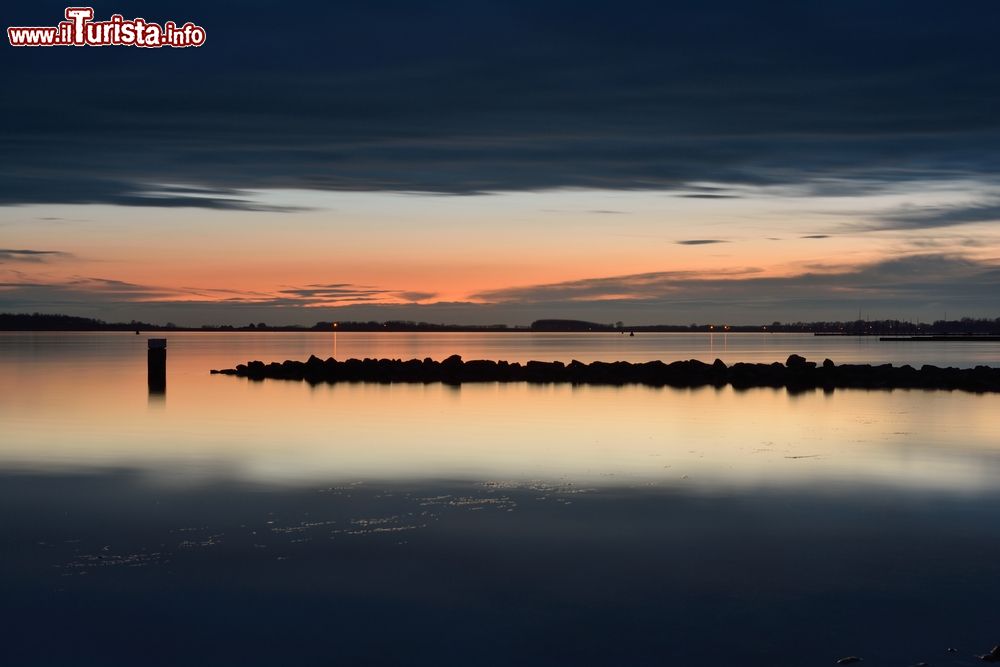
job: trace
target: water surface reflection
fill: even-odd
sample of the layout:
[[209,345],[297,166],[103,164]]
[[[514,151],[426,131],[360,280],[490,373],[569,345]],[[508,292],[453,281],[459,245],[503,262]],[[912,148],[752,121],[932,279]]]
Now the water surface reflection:
[[857,654],[873,665],[975,665],[972,653],[994,639],[998,621],[994,601],[1000,592],[1000,540],[991,528],[1000,518],[996,494],[961,496],[941,493],[804,487],[719,493],[672,488],[591,488],[568,484],[368,481],[316,487],[284,487],[229,483],[177,484],[127,471],[70,475],[4,475],[0,486],[3,514],[5,566],[0,575],[7,665],[530,664],[720,665],[831,664],[842,655]]
[[[0,617],[6,631],[0,665],[538,664],[827,665],[846,655],[861,655],[867,665],[970,665],[999,638],[996,605],[1000,580],[1000,395],[911,391],[818,391],[796,395],[773,389],[610,387],[518,384],[418,385],[256,383],[206,372],[246,358],[308,357],[317,339],[306,336],[261,339],[191,334],[170,342],[167,396],[148,397],[143,337],[0,336]],[[439,343],[411,340],[405,344],[425,349]]]

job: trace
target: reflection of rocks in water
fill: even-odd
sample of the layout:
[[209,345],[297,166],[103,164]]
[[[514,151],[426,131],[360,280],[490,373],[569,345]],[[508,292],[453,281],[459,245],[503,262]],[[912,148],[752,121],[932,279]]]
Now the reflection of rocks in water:
[[327,521],[305,521],[296,525],[288,526],[270,526],[271,532],[279,534],[300,533],[316,528],[333,525],[337,523],[334,519]]
[[199,540],[186,540],[179,543],[178,548],[183,549],[204,548],[217,546],[219,544],[223,541],[224,534],[219,533],[207,536],[205,539]]
[[[403,532],[427,527],[426,524],[418,524],[404,523],[399,514],[383,517],[359,518],[350,519],[350,528],[332,531],[334,534],[355,535],[368,535]],[[407,513],[407,517],[412,517],[412,513]]]
[[[455,493],[420,494],[403,489],[387,489],[354,482],[319,488],[306,492],[318,500],[295,517],[286,510],[268,510],[230,526],[217,524],[190,524],[170,528],[154,547],[144,547],[123,555],[101,553],[76,556],[63,568],[83,572],[97,567],[126,566],[136,567],[168,563],[192,565],[205,559],[222,560],[272,552],[269,561],[287,560],[290,555],[307,556],[319,541],[341,540],[344,545],[358,538],[392,538],[395,545],[411,545],[412,539],[398,539],[403,535],[413,535],[436,524],[447,530],[451,522],[472,520],[474,525],[487,520],[487,516],[514,512],[525,503],[571,505],[574,497],[597,492],[594,488],[579,487],[570,482],[492,480],[470,485],[454,485]],[[370,511],[377,507],[391,508],[392,512],[380,513]],[[65,540],[64,544],[78,544],[80,540]]]
[[333,535],[367,535],[390,534],[416,530],[427,527],[427,524],[400,524],[396,525],[391,523],[392,519],[398,521],[398,517],[394,517],[390,519],[378,519],[374,520],[364,519],[359,519],[351,521],[353,527],[332,531]]
[[317,493],[330,494],[330,495],[350,497],[350,491],[362,486],[364,482],[358,481],[343,485],[326,487],[315,490]]
[[[557,504],[568,505],[573,503],[567,496],[592,493],[597,489],[578,487],[569,482],[561,484],[552,484],[536,480],[530,482],[508,481],[492,481],[486,482],[482,485],[489,489],[510,489],[525,490],[543,494],[534,496],[534,500],[539,501],[554,500]],[[508,499],[512,505],[508,511],[512,511],[516,504],[513,500]]]
[[81,554],[62,566],[68,570],[77,570],[79,574],[84,574],[86,570],[94,568],[117,567],[143,567],[151,565],[157,565],[168,562],[164,554],[160,552],[137,552],[139,553],[115,554],[111,553],[89,554]]
[[439,505],[445,504],[453,497],[450,495],[438,495],[440,496],[435,496],[420,498],[417,499],[422,506]]
[[421,499],[421,506],[437,506],[459,508],[471,511],[478,511],[487,508],[501,509],[511,511],[516,507],[516,502],[507,497],[488,497],[462,496],[441,496]]

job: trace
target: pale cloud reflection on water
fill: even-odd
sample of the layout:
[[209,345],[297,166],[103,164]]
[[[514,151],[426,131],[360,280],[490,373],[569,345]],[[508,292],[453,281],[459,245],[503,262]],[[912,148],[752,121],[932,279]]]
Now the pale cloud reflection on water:
[[[167,396],[151,400],[145,391],[142,341],[130,336],[80,340],[65,335],[29,345],[21,339],[19,351],[1,356],[5,437],[0,460],[5,467],[48,469],[135,467],[165,474],[221,475],[267,482],[367,479],[571,480],[593,484],[643,483],[746,487],[814,483],[868,483],[965,491],[991,488],[997,473],[1000,448],[993,436],[1000,426],[1000,396],[936,391],[813,391],[798,395],[774,389],[608,387],[516,384],[334,384],[258,381],[208,375],[209,366],[230,365],[253,350],[231,350],[228,343],[242,334],[188,342],[182,333],[169,351]],[[307,334],[303,345],[317,345]]]

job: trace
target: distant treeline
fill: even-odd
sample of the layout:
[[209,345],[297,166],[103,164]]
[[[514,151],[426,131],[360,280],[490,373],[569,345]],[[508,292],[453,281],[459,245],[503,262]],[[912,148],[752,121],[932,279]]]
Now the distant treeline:
[[135,321],[128,323],[109,323],[101,320],[88,318],[54,314],[20,314],[0,313],[0,330],[14,331],[99,331],[134,330],[138,329],[151,330],[163,328],[151,324]]
[[[767,331],[784,332],[803,332],[853,335],[940,334],[997,334],[1000,330],[1000,318],[991,319],[985,318],[976,319],[967,317],[955,320],[937,320],[932,323],[925,323],[895,320],[859,320],[844,322],[833,321],[829,322],[804,322],[788,323],[774,322],[766,327]],[[744,331],[753,330],[745,327],[736,327],[732,329]]]
[[487,325],[450,325],[400,320],[359,322],[355,321],[319,322],[311,327],[290,325],[276,326],[260,322],[243,326],[221,325],[203,325],[199,327],[183,327],[170,323],[159,325],[135,320],[125,323],[111,323],[98,319],[52,314],[24,314],[0,313],[0,330],[9,331],[291,331],[359,331],[474,332],[478,331],[501,332],[719,332],[737,332],[814,333],[837,335],[883,335],[1000,334],[1000,319],[977,319],[939,320],[929,324],[892,320],[825,321],[785,323],[776,321],[766,325],[699,324],[681,325],[627,325],[622,322],[602,323],[568,319],[544,319],[533,322],[530,327],[511,327],[503,324]]
[[764,325],[702,324],[676,325],[640,325],[632,326],[619,322],[608,324],[575,320],[550,319],[532,322],[531,331],[561,331],[565,332],[596,331],[641,332],[704,332],[708,333],[745,332],[812,333],[836,335],[959,334],[998,334],[1000,330],[1000,318],[992,319],[962,318],[958,320],[938,320],[931,324],[892,320],[825,321],[784,323],[777,321]]
[[272,325],[262,322],[239,326],[229,325],[203,325],[196,327],[179,326],[173,323],[157,324],[133,320],[129,322],[108,322],[98,319],[55,314],[26,314],[0,313],[0,331],[261,331],[289,331],[293,332],[316,331],[515,331],[527,331],[525,327],[509,327],[505,325],[451,325],[409,321],[319,322],[313,326],[287,325]]

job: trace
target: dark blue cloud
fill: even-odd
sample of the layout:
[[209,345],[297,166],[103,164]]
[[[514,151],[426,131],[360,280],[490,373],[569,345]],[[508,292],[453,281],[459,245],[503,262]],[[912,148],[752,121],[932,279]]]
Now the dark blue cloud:
[[[157,198],[136,196],[147,183],[181,184],[222,191],[275,187],[464,193],[561,187],[682,188],[691,183],[792,184],[848,194],[911,179],[958,178],[995,179],[1000,171],[1000,44],[995,38],[1000,6],[993,2],[813,1],[754,3],[731,0],[700,3],[491,0],[335,2],[156,3],[121,1],[96,4],[99,19],[116,12],[157,21],[195,21],[208,29],[206,46],[188,50],[109,48],[6,49],[0,67],[6,93],[0,101],[0,203],[73,202],[254,208],[240,196],[204,196],[172,190]],[[66,4],[41,0],[5,12],[7,25],[55,25]]]
[[695,199],[728,199],[739,198],[739,195],[718,194],[704,193],[694,193],[692,194],[681,194],[679,197]]
[[769,308],[786,316],[797,309],[814,310],[825,308],[829,312],[853,303],[875,304],[888,309],[923,309],[947,303],[961,309],[991,312],[1000,306],[1000,268],[994,263],[978,261],[959,255],[943,253],[924,253],[903,256],[859,266],[817,266],[797,275],[774,277],[760,276],[755,268],[713,274],[672,271],[608,277],[492,290],[474,296],[493,303],[520,306],[528,304],[564,309],[571,302],[580,310],[582,303],[588,303],[596,310],[603,306],[625,305],[632,311],[667,312],[676,308],[691,308],[705,312],[745,312],[756,309],[764,313]]
[[879,216],[870,228],[906,230],[940,228],[967,224],[1000,221],[1000,200],[994,198],[972,203],[934,206],[904,206]]

